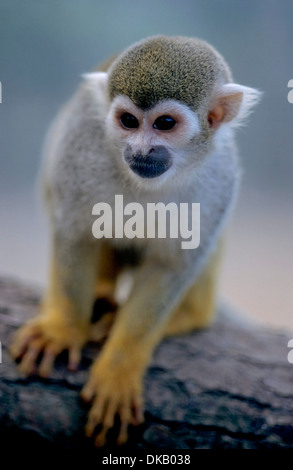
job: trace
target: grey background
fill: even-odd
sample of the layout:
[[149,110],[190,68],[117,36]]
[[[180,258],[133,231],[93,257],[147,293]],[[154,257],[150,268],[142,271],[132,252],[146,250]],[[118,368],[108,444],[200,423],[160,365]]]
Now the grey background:
[[132,0],[49,0],[0,0],[0,80],[2,84],[2,101],[0,111],[0,272],[44,286],[48,263],[48,242],[46,222],[35,191],[35,183],[38,170],[42,145],[47,128],[58,109],[71,95],[80,81],[81,74],[92,69],[96,64],[141,38],[160,33],[196,36],[207,40],[220,51],[231,65],[235,81],[263,90],[263,100],[250,118],[246,127],[237,131],[244,172],[240,198],[228,232],[225,258],[220,287],[222,295],[248,314],[274,325],[292,325],[293,290],[292,285],[293,264],[291,243],[293,231],[292,212],[292,180],[293,162],[292,153],[293,105],[288,103],[288,82],[293,76],[293,2],[288,0],[150,0],[143,2]]

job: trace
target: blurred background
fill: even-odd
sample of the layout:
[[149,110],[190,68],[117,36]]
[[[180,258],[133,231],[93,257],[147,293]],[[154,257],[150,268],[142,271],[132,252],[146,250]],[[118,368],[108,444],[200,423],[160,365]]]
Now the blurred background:
[[82,73],[91,70],[96,64],[144,37],[159,34],[196,36],[207,40],[222,53],[230,65],[236,82],[263,90],[263,98],[245,127],[238,131],[238,140],[243,168],[242,187],[237,206],[227,232],[226,251],[220,287],[221,295],[245,314],[269,325],[293,327],[293,261],[291,244],[293,239],[292,197],[293,193],[293,105],[288,102],[288,81],[293,78],[293,0],[160,0],[141,2],[130,0],[49,0],[0,0],[0,80],[2,84],[2,101],[0,111],[0,275],[7,275],[44,287],[48,263],[48,239],[46,221],[35,188],[43,140],[50,122],[59,108],[72,94],[80,82]]

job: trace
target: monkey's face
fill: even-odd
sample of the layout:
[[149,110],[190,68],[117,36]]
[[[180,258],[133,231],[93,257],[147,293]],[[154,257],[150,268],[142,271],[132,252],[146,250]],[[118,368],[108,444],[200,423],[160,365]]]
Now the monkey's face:
[[97,114],[106,118],[106,129],[105,142],[127,180],[145,188],[155,188],[167,184],[171,187],[175,184],[181,186],[187,184],[187,178],[193,184],[193,175],[210,151],[226,140],[225,132],[247,113],[258,94],[255,90],[233,83],[229,68],[221,56],[205,42],[192,38],[159,36],[141,41],[128,49],[117,58],[106,72],[96,72],[86,75],[88,85],[94,92],[99,108]]
[[183,166],[187,165],[186,154],[191,147],[194,139],[200,132],[199,120],[196,114],[185,105],[174,100],[165,100],[146,110],[137,107],[128,97],[120,95],[114,99],[107,119],[107,130],[119,151],[119,157],[126,171],[136,179],[145,180],[159,180],[163,182]]

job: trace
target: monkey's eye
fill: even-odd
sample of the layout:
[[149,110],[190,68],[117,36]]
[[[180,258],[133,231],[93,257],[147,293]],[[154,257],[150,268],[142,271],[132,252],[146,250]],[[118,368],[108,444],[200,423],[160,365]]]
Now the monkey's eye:
[[156,119],[153,125],[154,128],[163,131],[172,129],[176,124],[176,121],[170,116],[166,115],[162,115]]
[[139,123],[137,119],[134,115],[131,114],[126,112],[127,113],[123,113],[120,119],[120,121],[124,128],[131,129],[137,128],[139,127]]

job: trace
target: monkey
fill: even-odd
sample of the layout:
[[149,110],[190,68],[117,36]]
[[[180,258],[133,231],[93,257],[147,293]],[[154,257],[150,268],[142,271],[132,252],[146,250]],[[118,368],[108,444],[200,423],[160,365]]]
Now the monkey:
[[[144,404],[143,380],[155,349],[162,339],[168,336],[187,333],[210,325],[215,315],[218,291],[218,280],[224,230],[234,207],[241,178],[241,166],[235,141],[235,128],[242,123],[260,98],[260,91],[233,82],[231,70],[222,55],[212,46],[201,39],[178,36],[157,35],[144,39],[130,46],[106,65],[84,75],[76,92],[58,114],[49,131],[45,144],[40,176],[49,220],[51,246],[48,284],[37,316],[19,329],[11,345],[11,353],[19,362],[19,370],[27,376],[35,372],[44,377],[50,376],[56,357],[64,350],[68,350],[68,368],[73,371],[79,367],[83,348],[90,339],[103,342],[101,350],[91,367],[88,380],[81,392],[82,398],[91,405],[84,433],[99,447],[105,444],[115,419],[119,421],[116,444],[123,444],[128,440],[129,427],[143,422]],[[123,195],[126,203],[137,202],[145,208],[148,203],[200,203],[200,243],[196,249],[181,249],[181,238],[128,238],[124,236],[96,239],[92,233],[92,207],[101,200],[113,207],[116,194]],[[91,318],[95,298],[113,301],[120,276],[128,265],[133,274],[132,284],[125,300],[105,313],[93,325]]]

